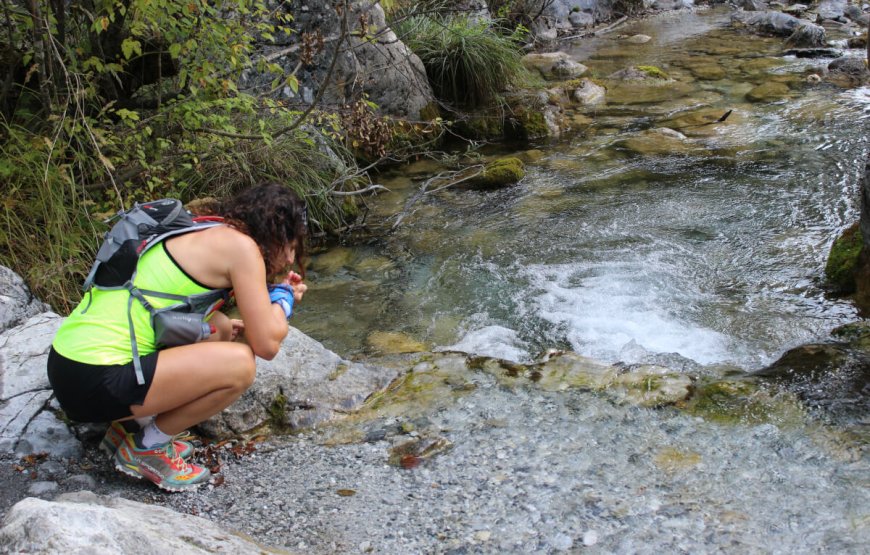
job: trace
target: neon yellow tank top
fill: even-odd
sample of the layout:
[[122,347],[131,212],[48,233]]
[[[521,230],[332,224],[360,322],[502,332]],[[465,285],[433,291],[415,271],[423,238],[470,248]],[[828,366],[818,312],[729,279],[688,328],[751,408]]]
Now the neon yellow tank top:
[[[93,288],[91,292],[92,298],[87,294],[62,324],[53,341],[53,348],[64,357],[82,363],[98,365],[128,364],[133,358],[127,311],[130,293],[125,289],[108,291]],[[213,290],[196,282],[184,272],[170,256],[163,242],[147,251],[138,262],[134,284],[137,288],[183,295],[191,295],[208,292]],[[149,312],[135,299],[130,307],[140,357],[157,351]],[[168,306],[178,301],[145,296],[155,309]]]

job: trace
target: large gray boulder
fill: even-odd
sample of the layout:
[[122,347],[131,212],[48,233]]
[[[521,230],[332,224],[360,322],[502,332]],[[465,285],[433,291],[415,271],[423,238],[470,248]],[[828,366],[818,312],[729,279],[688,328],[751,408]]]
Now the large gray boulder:
[[820,22],[827,20],[832,20],[842,22],[846,22],[845,12],[847,5],[847,0],[821,0],[816,9],[817,17],[817,21]]
[[278,355],[271,361],[258,360],[256,380],[250,389],[230,407],[199,426],[208,436],[219,437],[245,433],[266,424],[290,430],[298,430],[343,417],[358,410],[372,393],[382,390],[397,377],[398,371],[344,360],[292,326]]
[[[342,2],[309,2],[294,0],[277,7],[294,16],[293,26],[297,32],[277,38],[275,43],[260,46],[261,53],[283,67],[288,74],[298,66],[299,89],[296,93],[288,86],[277,92],[280,97],[305,104],[312,104],[323,84],[329,80],[319,101],[332,106],[343,106],[365,97],[376,104],[382,113],[412,119],[421,119],[421,111],[433,102],[434,97],[421,61],[386,25],[383,9],[377,4],[366,1],[352,2],[350,13],[346,14],[350,34],[341,40],[343,18],[335,8]],[[244,73],[241,80],[242,86],[259,90],[270,89],[273,76],[261,74],[252,69]],[[323,40],[324,47],[309,60],[300,61],[302,53],[309,50],[304,44],[304,37],[319,35]],[[337,47],[339,51],[333,71],[329,71]],[[359,27],[362,21],[368,25],[364,30]]]
[[32,316],[49,310],[49,306],[34,297],[20,276],[7,267],[0,266],[0,333],[23,322]]
[[3,319],[14,324],[0,332],[0,454],[18,454],[47,453],[59,457],[71,457],[80,455],[80,445],[63,422],[48,408],[52,393],[46,374],[46,362],[52,340],[62,320],[58,315],[48,311],[47,305],[33,298],[20,277],[7,268],[0,267],[0,274],[10,286],[5,305],[16,317]]
[[86,491],[60,495],[54,502],[28,497],[10,508],[0,527],[0,553],[31,553],[35,554],[70,553],[107,554],[130,553],[162,555],[169,553],[278,553],[238,533],[226,531],[204,518],[176,512],[164,507],[140,503],[121,498],[105,497]]
[[775,11],[755,11],[751,12],[737,12],[732,15],[732,25],[746,27],[758,34],[788,37],[789,46],[801,48],[808,48],[822,46],[826,43],[826,33],[824,28],[788,14]]

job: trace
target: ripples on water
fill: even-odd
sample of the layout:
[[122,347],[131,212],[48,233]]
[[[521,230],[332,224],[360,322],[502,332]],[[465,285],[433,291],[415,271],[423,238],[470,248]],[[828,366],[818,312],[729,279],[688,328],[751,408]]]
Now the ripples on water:
[[[790,101],[767,104],[746,103],[744,81],[691,81],[695,91],[663,112],[660,105],[607,106],[589,114],[594,122],[585,134],[545,147],[546,157],[530,166],[522,184],[498,192],[447,191],[427,202],[381,245],[357,249],[340,267],[313,272],[314,285],[296,324],[331,347],[348,355],[365,350],[368,333],[379,330],[398,330],[430,344],[525,361],[550,348],[568,348],[605,361],[639,361],[654,353],[677,353],[703,364],[728,362],[751,368],[766,364],[792,346],[826,336],[830,329],[856,317],[850,303],[826,298],[819,284],[830,244],[840,231],[857,219],[857,179],[867,147],[865,132],[870,109],[869,89],[845,91],[825,85],[804,88]],[[643,53],[655,52],[655,62],[681,76],[681,57],[712,44],[730,41],[750,51],[768,52],[771,40],[729,36],[722,18],[703,19],[694,29],[714,34],[687,38],[666,25],[648,33],[670,40],[638,51],[638,59],[584,60],[594,71],[650,63]],[[709,130],[685,129],[693,147],[684,152],[639,155],[626,148],[623,140],[675,121],[692,106],[734,111],[730,122]],[[805,70],[809,61],[787,59],[773,71],[781,75]],[[601,40],[573,53],[581,60],[608,41]],[[374,270],[362,266],[372,256],[387,260]],[[738,63],[731,53],[718,59],[725,68]],[[745,76],[757,83],[761,74]]]

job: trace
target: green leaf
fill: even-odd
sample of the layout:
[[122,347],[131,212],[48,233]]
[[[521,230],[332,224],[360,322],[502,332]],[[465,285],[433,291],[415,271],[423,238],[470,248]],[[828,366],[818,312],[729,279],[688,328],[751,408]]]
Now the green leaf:
[[298,94],[299,84],[298,78],[294,75],[287,76],[286,82],[294,94]]
[[168,51],[172,59],[178,59],[182,49],[182,45],[178,43],[174,43],[169,46]]
[[128,37],[122,42],[121,46],[122,52],[124,56],[127,60],[131,59],[134,54],[142,55],[142,49],[141,44],[138,40]]

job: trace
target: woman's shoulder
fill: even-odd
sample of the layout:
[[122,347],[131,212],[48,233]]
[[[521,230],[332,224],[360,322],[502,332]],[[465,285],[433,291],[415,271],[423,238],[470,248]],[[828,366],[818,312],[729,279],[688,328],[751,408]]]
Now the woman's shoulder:
[[191,234],[193,241],[211,250],[224,250],[230,252],[240,250],[243,252],[252,250],[259,253],[259,248],[255,242],[251,237],[235,228],[228,225],[220,225],[206,229],[201,232]]

